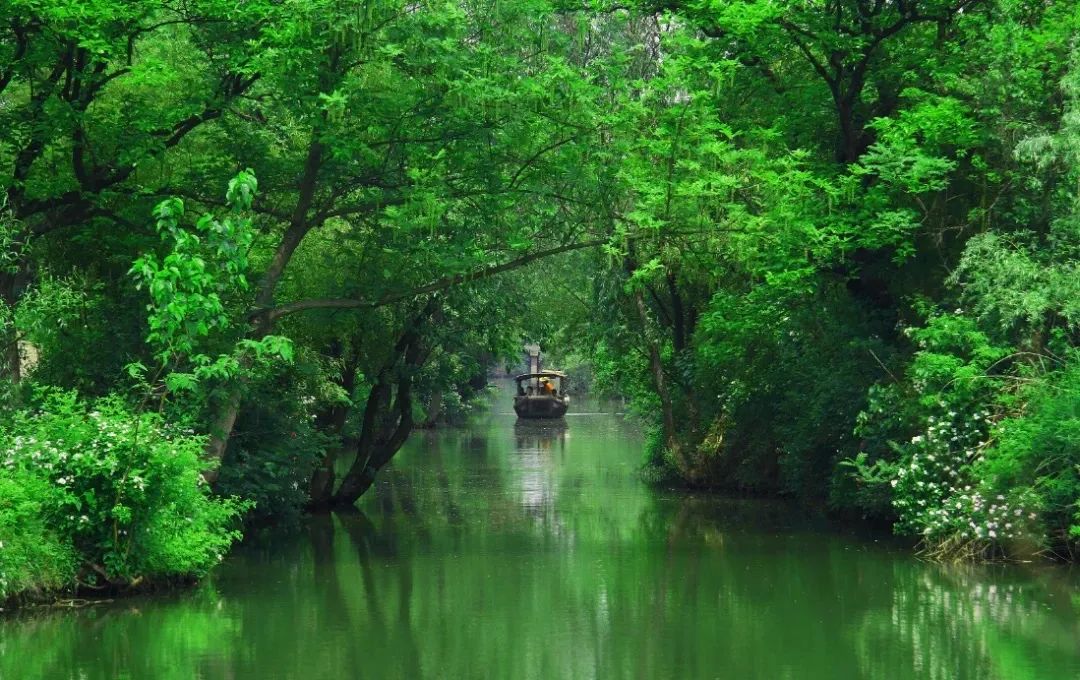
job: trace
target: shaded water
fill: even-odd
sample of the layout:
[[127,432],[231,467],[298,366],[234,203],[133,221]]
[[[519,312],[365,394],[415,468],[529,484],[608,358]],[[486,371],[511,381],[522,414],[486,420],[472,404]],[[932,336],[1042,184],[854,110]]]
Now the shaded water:
[[516,423],[504,393],[492,412],[468,428],[417,434],[361,505],[362,514],[311,518],[300,533],[280,533],[239,547],[208,583],[193,592],[128,600],[79,610],[26,615],[0,622],[0,679],[220,678],[804,678],[1056,680],[1080,677],[1080,577],[1065,568],[987,567],[947,568],[921,563],[899,546],[829,530],[776,504],[650,490],[635,478],[640,438],[616,414],[580,414],[591,406],[575,404],[564,424]]

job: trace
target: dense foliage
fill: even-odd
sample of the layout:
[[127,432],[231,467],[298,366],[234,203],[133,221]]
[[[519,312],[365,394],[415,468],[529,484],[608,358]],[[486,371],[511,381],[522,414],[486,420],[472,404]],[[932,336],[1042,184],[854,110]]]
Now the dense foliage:
[[[952,0],[583,4],[525,0],[431,2],[13,0],[0,7],[0,317],[7,474],[0,524],[10,564],[40,565],[40,586],[135,582],[145,574],[196,575],[235,538],[229,521],[241,505],[207,495],[240,496],[263,519],[355,503],[416,427],[459,417],[482,388],[487,366],[518,356],[521,340],[543,340],[599,388],[622,393],[652,429],[646,464],[649,478],[802,499],[889,522],[944,557],[1046,548],[1068,555],[1080,538],[1077,413],[1080,225],[1080,63],[1075,2],[1020,0]],[[156,534],[169,509],[127,507],[125,481],[103,471],[142,468],[165,486],[154,502],[191,504],[193,534]],[[103,503],[84,525],[46,522],[72,488]],[[49,474],[26,462],[28,437],[87,465]],[[131,443],[93,454],[108,427]],[[8,574],[9,592],[31,585]]]
[[655,235],[628,239],[614,257],[594,259],[593,316],[583,315],[551,336],[576,328],[593,349],[601,384],[628,393],[653,428],[646,464],[649,478],[748,492],[788,495],[841,512],[888,521],[939,557],[979,557],[1040,551],[1071,557],[1078,538],[1077,358],[1078,206],[1076,188],[1080,70],[1075,43],[1079,18],[1074,4],[1006,0],[963,2],[837,2],[820,3],[668,3],[670,23],[657,23],[650,36],[664,57],[642,73],[639,119],[650,123],[625,137],[619,174],[628,192],[624,217]]

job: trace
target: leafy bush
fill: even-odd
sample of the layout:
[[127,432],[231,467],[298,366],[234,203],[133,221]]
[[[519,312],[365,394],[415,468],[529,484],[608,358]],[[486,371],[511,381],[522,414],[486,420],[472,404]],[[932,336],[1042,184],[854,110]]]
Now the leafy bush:
[[0,467],[9,486],[21,488],[24,497],[33,499],[36,504],[19,503],[16,513],[36,519],[28,524],[32,533],[36,521],[47,527],[76,554],[78,584],[96,588],[137,585],[146,580],[157,582],[203,576],[240,536],[232,527],[245,505],[233,499],[213,499],[201,477],[203,439],[164,424],[156,414],[133,414],[119,398],[104,398],[87,405],[73,393],[56,391],[46,394],[39,409],[18,413],[0,433]]
[[699,407],[714,423],[699,447],[700,455],[717,466],[712,476],[741,491],[776,492],[809,500],[822,499],[830,490],[830,473],[838,457],[856,449],[851,433],[858,413],[865,407],[867,386],[882,372],[878,360],[889,360],[889,351],[878,338],[888,329],[841,285],[820,283],[820,291],[807,295],[764,284],[740,295],[722,291],[714,296],[696,334],[696,378],[701,395],[709,395]]
[[0,471],[0,604],[9,597],[21,593],[60,588],[73,581],[77,562],[71,545],[51,529],[42,512],[43,506],[55,500],[56,490],[42,478],[5,466]]
[[269,400],[245,405],[237,422],[215,488],[220,493],[237,496],[251,502],[252,508],[246,519],[250,521],[297,519],[306,505],[312,472],[328,446],[333,444],[330,437],[320,433],[308,417],[281,401]]
[[1072,360],[1059,370],[1029,383],[1021,390],[1015,405],[1015,414],[1001,421],[996,429],[994,446],[988,450],[981,471],[990,484],[1003,492],[1010,489],[1030,497],[1032,508],[1037,508],[1046,538],[1052,549],[1072,553],[1080,539],[1080,356],[1074,353]]
[[141,330],[144,301],[132,298],[133,291],[126,288],[113,297],[105,296],[102,284],[83,276],[57,278],[42,276],[22,298],[17,311],[16,326],[24,339],[33,345],[37,359],[33,366],[33,380],[38,384],[61,385],[78,391],[85,396],[102,396],[117,388],[116,377],[122,374],[125,362],[138,355],[142,346]]
[[245,516],[246,522],[293,521],[299,518],[307,502],[312,473],[328,448],[340,446],[340,433],[332,432],[325,419],[335,407],[347,402],[350,395],[333,379],[336,368],[333,362],[310,352],[301,352],[293,362],[255,364],[250,370],[245,393],[257,396],[244,399],[214,486],[217,493],[242,498],[251,502],[251,509]]

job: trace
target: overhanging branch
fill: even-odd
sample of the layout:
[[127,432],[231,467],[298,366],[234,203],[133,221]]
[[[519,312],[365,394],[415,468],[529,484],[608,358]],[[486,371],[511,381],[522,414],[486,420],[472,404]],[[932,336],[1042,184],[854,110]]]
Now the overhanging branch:
[[[424,285],[372,299],[336,298],[323,298],[303,300],[268,309],[256,309],[250,314],[251,319],[263,318],[271,322],[286,315],[308,310],[321,309],[375,309],[423,294],[441,291],[456,286],[481,280],[525,266],[542,259],[569,252],[602,246],[612,241],[608,237],[566,244],[527,254],[500,264],[483,267],[471,272],[443,277]],[[711,233],[741,231],[737,228],[723,229],[714,229],[680,232],[672,236],[687,236],[705,231]],[[648,237],[645,235],[628,236],[628,240],[638,240]]]
[[595,247],[608,243],[606,238],[568,244],[527,254],[506,262],[481,268],[471,272],[443,277],[425,285],[373,299],[328,298],[303,300],[266,310],[256,310],[251,316],[256,317],[264,315],[272,321],[289,314],[312,309],[344,309],[377,308],[419,295],[441,291],[455,286],[480,280],[508,271],[522,267],[544,258],[572,251]]

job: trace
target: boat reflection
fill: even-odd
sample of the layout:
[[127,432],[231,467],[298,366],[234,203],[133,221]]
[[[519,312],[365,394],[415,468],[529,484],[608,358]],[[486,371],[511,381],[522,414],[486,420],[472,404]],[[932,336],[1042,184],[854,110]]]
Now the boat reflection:
[[561,453],[565,451],[567,431],[566,421],[561,419],[545,420],[528,420],[520,419],[514,423],[514,434],[516,442],[516,449],[518,453],[540,453],[554,451]]

